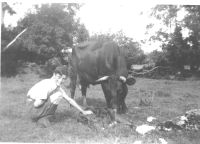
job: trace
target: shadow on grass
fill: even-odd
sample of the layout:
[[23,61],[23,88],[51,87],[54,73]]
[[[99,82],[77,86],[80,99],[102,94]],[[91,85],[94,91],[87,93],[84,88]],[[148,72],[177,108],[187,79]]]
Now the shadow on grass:
[[[67,121],[73,120],[77,120],[77,118],[79,115],[79,111],[72,107],[66,110],[60,111],[58,111],[56,112],[56,116],[54,120],[52,120],[53,122],[58,123],[68,120]],[[106,103],[103,99],[87,98],[87,103],[89,107],[94,107],[97,108],[95,107],[105,108],[106,107]],[[80,105],[82,106],[82,98],[78,98],[77,100],[76,98],[76,102]]]
[[73,108],[72,110],[63,111],[59,112],[56,112],[56,114],[53,120],[51,121],[53,122],[58,123],[65,122],[63,121],[74,119],[75,120],[76,119],[76,115],[78,115],[74,112]]
[[[87,98],[86,97],[88,106],[99,107],[107,107],[106,102],[106,100],[105,99],[95,98]],[[82,98],[79,98],[75,101],[82,106],[83,105],[82,100]]]

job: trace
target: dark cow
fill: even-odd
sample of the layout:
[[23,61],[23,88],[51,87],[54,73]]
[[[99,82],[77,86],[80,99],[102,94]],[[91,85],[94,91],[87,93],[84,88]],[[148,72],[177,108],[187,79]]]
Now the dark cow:
[[76,87],[77,75],[81,86],[81,90],[83,98],[83,105],[85,106],[87,105],[86,98],[86,93],[87,87],[91,84],[101,84],[105,97],[107,103],[107,107],[113,109],[119,113],[124,113],[128,110],[125,103],[125,98],[127,94],[128,89],[126,84],[131,85],[135,84],[135,79],[131,77],[128,78],[128,74],[127,65],[124,52],[120,49],[116,43],[111,41],[107,42],[93,41],[89,41],[91,42],[86,42],[82,43],[75,47],[72,51],[72,58],[71,62],[73,71],[71,71],[71,95],[73,99]]

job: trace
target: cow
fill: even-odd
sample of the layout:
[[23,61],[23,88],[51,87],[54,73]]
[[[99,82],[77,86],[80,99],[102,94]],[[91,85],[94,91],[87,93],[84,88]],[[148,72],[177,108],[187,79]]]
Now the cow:
[[115,114],[120,113],[127,113],[127,107],[125,103],[125,98],[128,92],[127,84],[132,86],[136,82],[134,78],[128,75],[127,62],[126,64],[125,54],[123,50],[113,41],[101,42],[103,41],[88,41],[80,44],[73,48],[72,52],[71,63],[72,68],[71,75],[71,85],[70,83],[71,89],[71,97],[74,98],[75,91],[77,78],[78,78],[81,87],[81,91],[83,98],[83,106],[87,107],[86,94],[87,88],[90,84],[95,85],[100,83],[105,97],[108,109],[112,110]]

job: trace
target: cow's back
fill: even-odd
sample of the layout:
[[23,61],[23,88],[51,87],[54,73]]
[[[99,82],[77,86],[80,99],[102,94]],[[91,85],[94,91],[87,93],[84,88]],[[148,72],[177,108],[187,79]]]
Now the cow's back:
[[99,59],[98,62],[100,63],[96,65],[99,65],[99,73],[102,75],[108,74],[109,75],[113,74],[126,76],[127,75],[126,70],[127,72],[126,60],[125,62],[125,57],[124,53],[120,48],[115,42],[107,42],[106,44],[105,42],[102,48],[99,53]]
[[95,80],[100,77],[102,76],[115,74],[120,75],[126,76],[127,74],[127,70],[125,58],[123,51],[121,50],[120,49],[116,43],[111,41],[107,42],[91,41],[86,42],[82,43],[75,48],[73,49],[72,56],[73,60],[76,64],[77,70],[79,73],[79,75],[85,77],[85,79]]

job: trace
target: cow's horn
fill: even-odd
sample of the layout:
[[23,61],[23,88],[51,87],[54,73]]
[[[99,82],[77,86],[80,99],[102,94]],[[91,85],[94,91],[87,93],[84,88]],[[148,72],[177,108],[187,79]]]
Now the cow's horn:
[[108,79],[109,77],[110,76],[106,76],[102,77],[95,81],[97,82],[104,81]]
[[126,78],[124,76],[120,76],[120,80],[123,80],[121,81],[126,82]]

